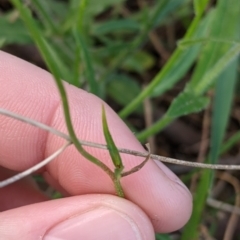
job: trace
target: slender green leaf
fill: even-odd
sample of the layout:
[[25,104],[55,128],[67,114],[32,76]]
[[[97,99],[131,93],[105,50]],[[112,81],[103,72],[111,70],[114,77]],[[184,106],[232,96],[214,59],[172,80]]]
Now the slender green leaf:
[[55,24],[54,19],[51,15],[51,10],[48,4],[52,1],[33,0],[32,1],[35,11],[37,11],[37,12],[43,23],[47,31],[52,32],[58,32],[58,29]]
[[[240,45],[234,43],[231,48],[232,41],[230,41],[231,44],[229,48],[229,42],[218,43],[220,45],[217,49],[222,53],[222,47],[224,47],[224,54],[219,58],[221,59],[216,59],[216,63],[212,63],[211,65],[206,65],[202,60],[199,64],[202,71],[201,73],[198,68],[196,71],[198,74],[193,76],[192,80],[190,82],[187,86],[185,91],[188,95],[190,92],[194,100],[200,99],[200,95],[204,93],[210,87],[211,87],[216,80],[216,77],[226,69],[239,54],[240,50]],[[155,134],[161,130],[169,124],[175,119],[169,116],[169,110],[164,118],[161,119],[152,125],[152,126],[138,134],[138,139],[142,141],[153,134]],[[190,108],[186,112],[186,103],[184,106],[182,99],[185,99],[185,95],[181,95],[173,101],[174,107],[170,106],[171,111],[170,114],[174,109],[178,114],[178,116],[181,116],[181,112],[182,110],[182,115],[190,113]],[[236,32],[232,31],[233,34],[232,39],[235,39]],[[207,48],[209,52],[208,58],[212,53],[211,49]],[[218,53],[214,53],[214,58],[220,54]],[[216,16],[220,16],[218,12],[216,12]],[[222,28],[221,21],[220,24],[219,28]],[[212,22],[213,27],[216,21]],[[203,70],[203,66],[207,67]],[[166,122],[168,118],[169,123]],[[208,59],[204,60],[208,62]],[[200,78],[196,78],[197,75]],[[202,107],[204,105],[202,101]],[[225,16],[227,19],[228,15]],[[215,43],[210,43],[213,44],[217,45]],[[236,28],[238,27],[236,23]],[[205,102],[206,107],[207,102]],[[211,68],[208,67],[211,66]]]
[[[129,56],[138,48],[142,46],[145,42],[147,38],[149,32],[155,27],[160,25],[167,17],[170,14],[175,10],[182,4],[186,1],[185,0],[181,0],[177,1],[173,0],[164,0],[160,1],[157,1],[156,4],[149,15],[148,19],[147,17],[147,23],[145,20],[143,24],[142,30],[133,41],[132,40],[130,46],[125,48],[122,52],[118,53],[117,57],[113,60],[112,60],[110,65],[100,79],[100,83],[101,82],[105,81],[108,77],[113,72],[122,65]],[[142,98],[139,103],[142,102]]]
[[[144,99],[150,95],[151,95],[154,90],[159,84],[166,76],[171,71],[173,67],[179,59],[182,53],[182,49],[178,48],[177,48],[167,63],[161,71],[152,81],[145,89],[145,90],[140,93],[134,100],[119,113],[119,115],[123,118],[127,117]],[[191,39],[194,35],[195,34],[200,22],[201,18],[200,14],[199,16],[195,17],[191,24],[191,25],[188,29],[187,33],[185,35],[184,39]]]
[[[152,93],[150,93],[151,97],[158,97],[172,87],[179,81],[181,80],[184,75],[189,69],[197,58],[198,55],[203,46],[194,44],[190,45],[184,45],[184,43],[193,40],[190,38],[186,38],[186,36],[183,40],[179,41],[178,47],[179,53],[172,63],[171,60],[172,56],[169,61],[153,80],[154,81],[159,77],[157,85],[153,88]],[[205,39],[208,33],[209,27],[212,22],[214,14],[214,10],[208,13],[206,18],[202,19],[198,26],[193,34],[193,39]],[[169,64],[171,65],[165,73],[164,70],[168,65]]]
[[144,142],[148,137],[153,135],[162,130],[171,123],[174,119],[174,118],[169,117],[166,115],[164,115],[160,120],[155,123],[150,127],[137,134],[136,135],[139,141]]
[[194,0],[194,6],[195,14],[198,15],[202,15],[209,1],[210,0]]
[[198,112],[205,108],[209,102],[209,98],[205,97],[196,96],[193,92],[186,91],[181,93],[180,92],[179,96],[174,99],[166,114],[159,120],[150,127],[144,130],[136,135],[139,140],[143,142],[144,141],[150,136],[154,135],[155,134],[163,129],[178,117],[186,115],[190,113]]
[[[231,105],[235,82],[236,82],[237,62],[236,62],[229,68],[218,78],[215,96],[215,102],[213,112],[211,144],[211,148],[209,157],[208,162],[212,164],[216,163],[220,153],[221,147],[222,142],[226,128],[227,122],[229,118],[230,109]],[[209,189],[211,185],[213,177],[213,172],[208,170],[204,170],[201,176],[201,180],[194,197],[194,208],[193,213],[191,219],[187,225],[183,234],[182,239],[193,239],[198,238],[197,233],[197,228],[201,222],[201,218],[205,204],[206,199],[208,195]],[[233,142],[240,139],[237,134]],[[225,81],[227,77],[228,81]]]
[[218,79],[216,86],[214,101],[213,112],[211,134],[211,138],[210,161],[212,163],[216,163],[218,159],[220,152],[220,148],[225,134],[226,128],[230,115],[231,108],[234,92],[234,88],[236,84],[237,77],[237,73],[238,61],[235,61]]
[[[200,82],[194,86],[196,95],[199,95],[203,93],[216,81],[216,77],[218,77],[228,66],[232,64],[232,63],[238,56],[240,52],[240,45],[238,44],[229,49],[229,51],[224,54],[216,63],[215,65],[204,74]],[[191,87],[191,82],[190,84],[190,89]]]
[[198,188],[194,196],[193,203],[193,208],[194,208],[190,219],[184,228],[184,230],[181,237],[181,240],[196,240],[200,238],[198,229],[194,226],[198,226],[202,215],[208,193],[205,189],[209,189],[211,176],[211,170],[202,170],[200,177],[200,181],[197,188]]
[[92,61],[85,41],[81,33],[74,29],[74,36],[77,43],[77,44],[81,50],[83,61],[82,61],[85,65],[85,72],[87,80],[89,84],[89,91],[96,95],[99,95],[98,88],[98,84],[96,81],[94,71],[92,64]]
[[108,148],[110,155],[112,159],[113,163],[116,168],[121,170],[123,169],[123,165],[122,162],[121,157],[115,144],[108,127],[105,110],[104,106],[102,106],[102,122],[104,135]]
[[181,51],[183,52],[178,56],[174,62],[174,63],[166,74],[167,75],[163,76],[162,81],[153,89],[152,93],[148,93],[153,97],[158,97],[160,96],[169,89],[175,84],[179,81],[181,80],[181,79],[187,71],[192,65],[197,57],[199,52],[201,48],[199,47],[192,47],[194,48],[189,48],[185,51]]
[[[173,0],[160,0],[162,1],[157,1],[158,5],[153,7],[153,8],[154,9],[150,10],[149,17],[149,26],[152,28],[159,26],[161,22],[165,21],[169,16],[169,14],[170,14],[177,10],[189,1],[187,0],[177,0],[179,1]],[[152,20],[151,18],[152,15]]]
[[90,1],[86,0],[83,0],[79,2],[78,5],[78,15],[76,17],[77,24],[77,28],[79,31],[79,32],[83,33],[84,29],[83,30],[84,21],[85,13],[87,5],[87,3]]
[[240,141],[240,131],[239,131],[236,133],[231,137],[222,145],[221,150],[221,154],[222,154],[228,151]]
[[238,42],[233,40],[227,39],[213,38],[207,37],[209,38],[197,38],[185,40],[182,40],[178,41],[178,46],[183,47],[181,48],[186,48],[193,45],[205,43],[209,42],[218,43],[227,43],[232,45],[236,45],[240,43]]
[[[79,62],[75,62],[75,66],[80,65],[80,60],[79,56],[76,54],[81,54],[82,58],[82,62],[84,65],[84,73],[89,84],[89,91],[96,95],[99,95],[98,86],[98,85],[95,78],[95,74],[93,66],[93,64],[86,41],[85,37],[84,26],[83,28],[85,17],[85,13],[87,6],[88,0],[84,0],[74,4],[78,10],[78,15],[75,16],[75,22],[72,27],[72,32],[76,43],[77,49],[75,53],[75,61],[79,61]],[[78,81],[79,77],[78,73],[79,73],[77,68],[75,68],[75,82]]]
[[131,31],[131,32],[135,31],[135,32],[140,30],[140,28],[139,24],[135,21],[131,19],[118,19],[116,20],[106,21],[106,22],[99,24],[95,24],[95,25],[92,30],[92,32],[93,34],[98,36],[102,34],[106,34],[113,33],[116,31]]
[[12,0],[12,1],[16,6],[19,10],[22,18],[30,33],[32,37],[41,51],[44,58],[46,62],[53,72],[54,76],[59,76],[59,78],[69,79],[70,74],[67,68],[58,56],[57,54],[51,46],[47,42],[43,37],[43,36],[31,15],[30,11],[17,0]]
[[[215,115],[215,119],[217,126],[213,126],[213,131],[215,136],[213,136],[212,143],[216,144],[216,148],[214,147],[211,151],[209,160],[215,163],[220,150],[220,144],[222,140],[226,126],[230,102],[232,97],[233,79],[228,80],[230,76],[232,79],[235,71],[232,67],[234,64],[233,59],[237,56],[238,52],[233,51],[239,51],[236,44],[235,46],[228,43],[217,44],[212,42],[208,42],[204,50],[193,76],[190,85],[192,90],[194,89],[196,94],[202,94],[213,82],[222,70],[221,67],[224,68],[222,75],[218,77],[218,84],[222,85],[217,87],[218,97],[223,99],[217,103],[219,104],[214,106],[218,108],[216,113],[220,119],[217,120]],[[240,2],[237,0],[231,0],[226,2],[225,0],[219,0],[217,4],[217,9],[214,24],[213,24],[210,38],[218,38],[232,41],[233,40],[239,41],[239,35],[240,27],[239,29],[240,15]],[[202,175],[194,197],[194,202],[193,213],[188,223],[185,227],[181,240],[187,240],[198,239],[198,228],[201,222],[207,196],[210,188],[211,188],[212,172],[205,170]],[[228,98],[224,104],[223,114],[226,116],[220,116],[221,106],[223,100],[224,102],[224,97]],[[208,82],[206,73],[211,72],[211,68],[215,68],[210,75],[210,79]],[[225,86],[228,90],[228,94],[225,95],[223,88]],[[229,71],[233,71],[233,73],[229,75]]]
[[73,33],[74,36],[76,40],[75,58],[74,60],[73,73],[73,84],[76,86],[81,87],[83,81],[80,78],[81,72],[80,67],[81,69],[80,65],[81,61],[81,47],[80,40],[79,42],[76,35],[77,33],[76,28]]
[[[206,43],[198,62],[193,74],[190,84],[190,88],[195,90],[199,92],[199,95],[207,89],[209,85],[208,82],[209,73],[206,72],[211,71],[214,65],[216,69],[210,73],[214,75],[209,77],[214,78],[218,75],[222,68],[226,67],[228,65],[228,61],[232,61],[239,54],[238,45],[233,42],[239,42],[238,38],[236,34],[239,28],[239,15],[240,15],[238,7],[239,1],[235,6],[235,0],[226,1],[222,2],[220,0],[216,10],[213,22],[210,28],[211,30],[208,38],[216,40],[218,39],[221,40],[217,43],[214,41],[210,41]],[[218,62],[219,65],[215,64]],[[225,40],[226,42],[222,41]]]

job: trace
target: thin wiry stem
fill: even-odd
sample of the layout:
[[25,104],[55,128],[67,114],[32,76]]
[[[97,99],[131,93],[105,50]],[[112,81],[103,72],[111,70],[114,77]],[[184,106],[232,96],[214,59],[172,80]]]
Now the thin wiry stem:
[[[151,154],[150,157],[151,159],[163,162],[192,167],[193,167],[218,170],[240,170],[240,165],[231,165],[211,164],[207,164],[195,162],[190,162],[162,156]],[[4,109],[0,108],[0,114],[7,115],[5,116],[13,117],[19,120],[40,128],[51,132],[52,133],[57,135],[69,141],[69,136],[61,132],[46,125],[25,117],[13,113]],[[147,152],[141,152],[133,150],[122,148],[117,148],[120,153],[132,155],[142,157],[147,157],[149,153]],[[108,150],[107,146],[103,144],[96,143],[80,140],[79,139],[80,144],[86,146],[97,148],[101,149]]]
[[[67,140],[67,141],[71,141],[71,137],[66,134],[59,131],[44,124],[31,119],[20,115],[7,110],[2,108],[0,108],[0,114],[16,119],[34,126],[50,132]],[[108,173],[108,174],[112,179],[112,175],[113,175],[110,169],[104,164],[97,159],[95,158],[96,159],[98,163],[97,165],[101,167],[104,171]],[[91,143],[83,141],[79,141],[80,145],[90,146],[91,144]],[[92,147],[96,147],[94,145],[94,143]],[[87,158],[84,154],[82,155]],[[83,151],[85,152],[84,148]],[[87,151],[86,153],[88,154]]]
[[67,140],[68,141],[70,141],[70,137],[68,135],[61,132],[51,127],[39,122],[34,120],[20,115],[7,110],[2,108],[0,108],[0,114],[13,118],[39,128],[50,132],[63,138]]
[[208,198],[207,200],[207,204],[212,207],[218,209],[232,213],[237,214],[240,216],[240,208],[236,206],[231,205],[227,203],[222,202],[212,198]]
[[72,144],[71,142],[67,142],[59,149],[50,156],[39,163],[28,169],[23,172],[20,173],[3,181],[0,181],[0,188],[2,188],[15,182],[31,174],[47,164],[63,152],[68,146]]
[[150,158],[151,154],[149,153],[145,160],[143,162],[129,170],[129,171],[121,173],[121,177],[124,177],[129,175],[140,170],[148,161]]

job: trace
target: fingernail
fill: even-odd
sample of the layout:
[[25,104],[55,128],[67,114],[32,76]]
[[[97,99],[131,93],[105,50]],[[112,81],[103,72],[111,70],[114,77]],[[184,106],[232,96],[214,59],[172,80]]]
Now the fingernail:
[[84,239],[88,240],[99,239],[99,240],[104,239],[126,239],[141,240],[142,238],[141,234],[138,227],[135,223],[130,217],[125,214],[110,208],[105,207],[101,206],[103,207],[96,208],[72,217],[60,223],[51,229],[47,232],[43,239],[46,240],[75,240]]
[[177,183],[186,189],[189,193],[190,194],[189,190],[181,180],[168,168],[162,163],[158,161],[155,161],[155,162],[158,166],[171,181],[172,179],[172,181]]

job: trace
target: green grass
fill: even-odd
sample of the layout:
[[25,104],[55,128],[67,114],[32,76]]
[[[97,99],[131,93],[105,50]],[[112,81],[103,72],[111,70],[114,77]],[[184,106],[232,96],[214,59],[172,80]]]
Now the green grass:
[[[213,102],[211,121],[211,127],[210,148],[207,161],[211,163],[216,163],[223,152],[235,146],[239,141],[240,131],[236,132],[234,136],[224,143],[233,100],[236,94],[235,87],[239,78],[240,28],[240,0],[218,0],[214,6],[207,0],[196,0],[192,1],[182,0],[167,0],[157,1],[152,5],[146,5],[133,10],[129,13],[124,12],[125,6],[123,0],[84,1],[72,0],[68,1],[40,0],[31,0],[30,7],[26,6],[19,0],[11,0],[15,8],[2,14],[0,18],[0,47],[15,44],[27,45],[32,44],[36,45],[49,69],[55,77],[63,99],[66,119],[72,139],[75,139],[67,104],[67,101],[60,78],[78,87],[83,88],[106,100],[110,97],[121,109],[118,115],[129,123],[128,117],[134,114],[143,117],[143,101],[148,98],[153,100],[162,96],[168,91],[175,88],[179,82],[185,79],[186,85],[171,103],[164,115],[150,126],[140,130],[136,134],[140,141],[145,142],[149,137],[159,134],[162,130],[180,117],[203,111]],[[164,64],[147,83],[143,91],[141,85],[136,76],[140,78],[147,72],[156,67],[155,59],[148,50],[149,34],[154,29],[169,29],[176,21],[184,32],[181,39],[175,40],[176,47],[172,48],[170,56]],[[197,239],[200,233],[198,228],[202,222],[202,215],[206,209],[206,199],[211,191],[213,184],[214,172],[207,170],[203,170],[194,195],[194,207],[192,217],[181,233],[181,239]],[[171,239],[170,235],[158,235],[156,239]],[[208,92],[214,92],[214,97],[210,98]],[[14,18],[17,12],[20,16]]]

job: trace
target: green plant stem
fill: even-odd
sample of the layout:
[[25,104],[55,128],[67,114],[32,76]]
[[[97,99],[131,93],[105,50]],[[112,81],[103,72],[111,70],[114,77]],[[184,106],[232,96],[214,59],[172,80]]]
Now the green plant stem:
[[82,56],[83,62],[85,66],[85,73],[87,80],[89,84],[89,88],[90,92],[98,96],[99,96],[98,85],[98,84],[95,78],[94,70],[92,62],[87,46],[86,42],[81,32],[78,32],[75,28],[73,31],[74,34],[73,34],[77,44],[81,49]]
[[[73,36],[75,40],[78,49],[78,53],[77,51],[76,54],[80,54],[81,52],[82,58],[82,63],[84,63],[85,67],[85,71],[86,78],[89,84],[89,91],[94,94],[98,96],[99,96],[98,85],[98,84],[95,77],[95,73],[92,60],[89,51],[88,47],[87,42],[84,36],[85,36],[83,27],[84,15],[86,9],[87,1],[88,0],[83,0],[79,2],[78,9],[78,13],[76,16],[76,22],[73,27],[72,30]],[[76,59],[78,59],[77,56]]]
[[161,131],[163,129],[172,122],[175,118],[170,118],[165,115],[160,121],[153,125],[151,127],[144,130],[138,134],[136,134],[136,138],[137,137],[139,141],[143,142],[145,140],[150,136],[154,135],[157,132]]
[[[237,57],[239,55],[240,49],[240,45],[238,44],[237,44],[232,47],[216,62],[214,66],[207,71],[206,72],[203,76],[201,82],[195,86],[191,86],[191,81],[188,87],[190,92],[191,91],[195,93],[196,97],[202,95],[208,88],[210,86],[214,83],[214,81],[226,67],[230,65]],[[160,131],[165,127],[171,123],[175,118],[167,117],[166,113],[164,117],[159,121],[155,122],[153,125],[139,133],[137,136],[140,141],[144,141],[146,139],[150,136]]]
[[62,103],[63,107],[65,120],[70,138],[71,141],[75,146],[80,153],[87,159],[99,167],[109,175],[113,182],[116,190],[117,196],[124,197],[123,189],[120,183],[120,178],[121,174],[113,173],[106,165],[96,158],[90,154],[83,148],[76,135],[72,124],[67,96],[61,78],[58,67],[55,63],[53,58],[51,49],[40,33],[35,25],[34,21],[31,17],[27,9],[23,7],[22,3],[18,0],[11,0],[15,6],[19,11],[23,19],[38,47],[44,59],[54,76],[54,78],[61,96]]
[[116,192],[118,196],[124,198],[124,194],[123,189],[120,182],[120,179],[115,178],[114,180],[114,184]]
[[31,17],[28,11],[19,0],[12,0],[12,2],[19,11],[22,18],[28,28],[30,33],[35,41],[41,53],[49,68],[53,74],[56,83],[61,96],[64,113],[65,120],[70,137],[71,140],[77,149],[84,157],[98,166],[108,174],[113,181],[114,179],[114,174],[106,165],[86,151],[84,149],[78,140],[73,127],[70,115],[68,102],[66,93],[59,73],[59,69],[57,67],[51,54],[52,53],[51,49],[47,43],[43,38],[35,25],[34,21]]
[[[135,109],[136,109],[139,104],[152,93],[157,86],[164,78],[172,68],[179,57],[184,50],[180,47],[178,47],[174,52],[171,57],[161,71],[141,93],[130,103],[122,110],[118,113],[121,118],[125,118]],[[197,15],[199,16],[195,16],[192,22],[185,35],[183,40],[187,40],[191,38],[195,32],[196,29],[201,19],[201,15]]]
[[58,34],[59,32],[57,27],[50,16],[49,15],[47,11],[44,6],[44,4],[48,4],[47,3],[43,3],[43,1],[41,0],[32,0],[32,1],[35,6],[36,11],[39,13],[42,20],[46,28],[47,29],[51,31],[49,32],[56,33]]
[[239,131],[236,133],[222,145],[221,149],[220,154],[223,154],[230,150],[234,145],[240,141],[240,131]]
[[80,78],[80,72],[81,74],[80,70],[81,52],[81,46],[79,42],[80,41],[77,41],[75,33],[74,32],[77,30],[73,30],[73,34],[74,37],[76,42],[75,57],[74,62],[73,77],[74,85],[78,87],[81,87],[83,81]]
[[122,172],[124,168],[120,154],[116,146],[111,134],[108,126],[106,114],[105,109],[103,104],[102,106],[102,124],[104,136],[107,144],[107,147],[109,151],[112,161],[115,167],[114,174],[114,184],[117,195],[121,197],[124,197],[124,193],[121,185],[120,180],[122,176]]

